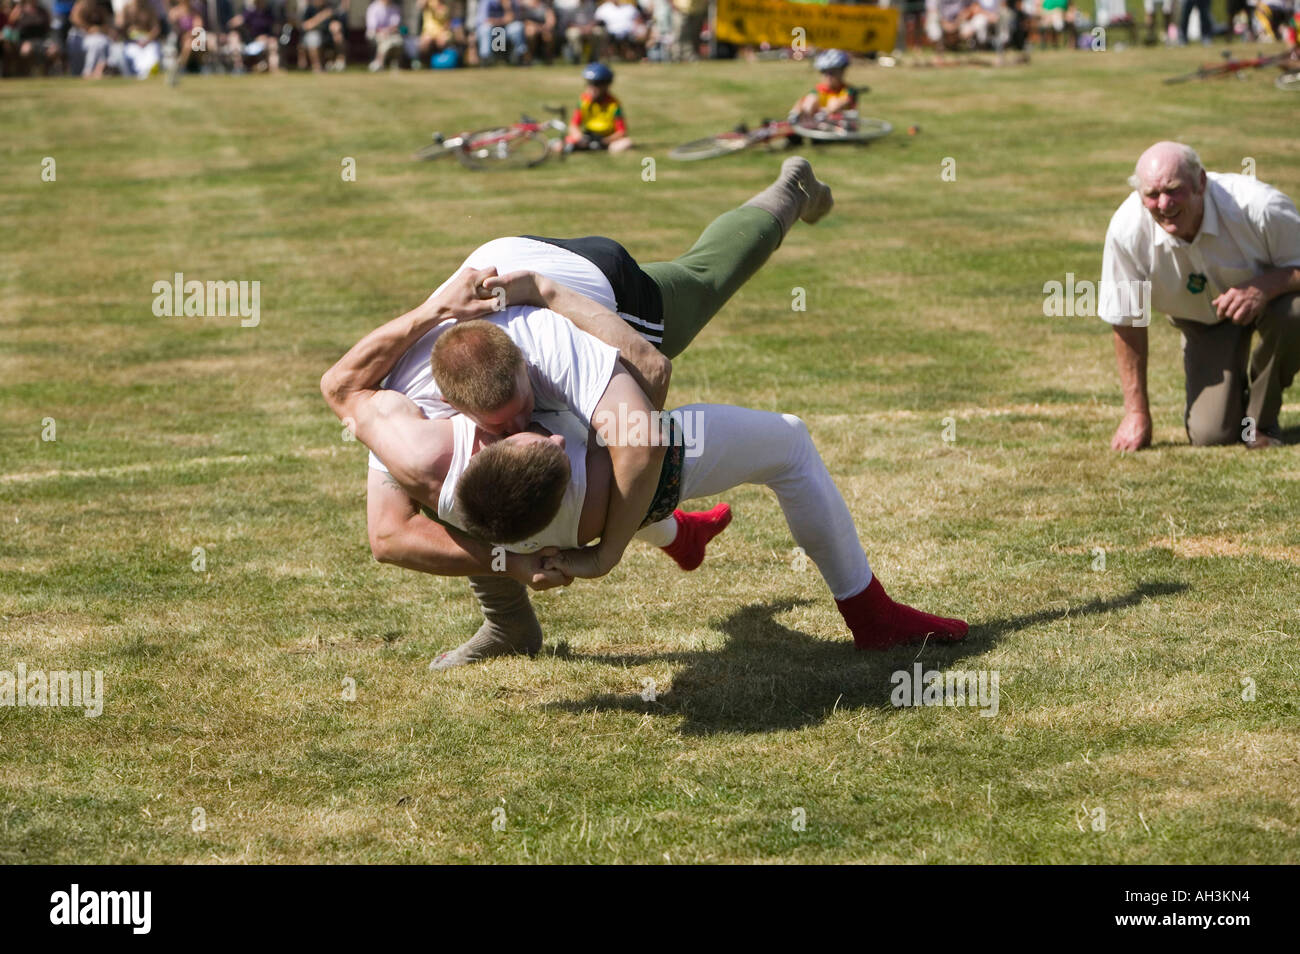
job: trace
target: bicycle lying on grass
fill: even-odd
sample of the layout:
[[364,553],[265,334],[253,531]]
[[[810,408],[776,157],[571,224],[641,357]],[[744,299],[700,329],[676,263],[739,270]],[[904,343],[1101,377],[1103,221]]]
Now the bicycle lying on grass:
[[[1260,56],[1243,60],[1231,59],[1231,51],[1223,51],[1224,62],[1216,64],[1205,64],[1193,72],[1164,79],[1165,84],[1176,84],[1198,79],[1207,79],[1234,75],[1241,79],[1246,79],[1244,72],[1276,65],[1286,68],[1286,61],[1291,60],[1295,62],[1294,54],[1290,51],[1270,56]],[[1279,88],[1285,88],[1282,83],[1278,82]]]
[[670,150],[668,154],[670,158],[683,161],[700,160],[722,156],[760,145],[773,146],[797,136],[816,142],[845,142],[864,143],[885,137],[893,131],[893,125],[884,120],[862,117],[851,111],[840,114],[820,115],[812,119],[788,120],[764,120],[757,129],[750,130],[742,125],[734,130],[686,143]]
[[563,157],[564,151],[555,146],[562,143],[567,127],[563,120],[564,108],[547,106],[545,111],[556,114],[556,118],[539,121],[524,115],[518,122],[508,126],[498,126],[448,137],[434,132],[432,142],[418,150],[414,157],[419,160],[431,160],[452,154],[467,167],[480,170],[535,167],[546,161],[553,153]]

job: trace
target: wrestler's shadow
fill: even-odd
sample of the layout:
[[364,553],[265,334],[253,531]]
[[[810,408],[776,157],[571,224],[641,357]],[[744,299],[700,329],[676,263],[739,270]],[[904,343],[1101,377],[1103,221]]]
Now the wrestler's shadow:
[[984,653],[1005,634],[1064,619],[1104,614],[1137,605],[1147,598],[1176,594],[1189,589],[1185,583],[1155,582],[1142,584],[1120,596],[977,623],[962,643],[913,645],[885,652],[857,652],[849,641],[837,642],[813,637],[785,626],[775,618],[795,607],[811,604],[809,599],[785,599],[743,607],[714,625],[728,638],[721,650],[634,654],[578,654],[561,647],[557,655],[605,663],[621,668],[664,662],[684,664],[667,689],[652,693],[648,683],[630,694],[594,694],[582,699],[547,703],[546,708],[585,713],[594,709],[684,715],[682,734],[751,733],[796,729],[821,723],[835,711],[868,708],[891,710],[892,674],[919,662],[929,669],[950,669],[962,659]]

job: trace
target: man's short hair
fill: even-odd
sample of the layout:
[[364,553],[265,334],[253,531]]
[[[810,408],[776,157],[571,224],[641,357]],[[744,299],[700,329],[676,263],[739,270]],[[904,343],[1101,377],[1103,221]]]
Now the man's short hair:
[[[1176,143],[1176,151],[1179,157],[1178,170],[1182,178],[1195,190],[1199,187],[1201,175],[1204,171],[1204,166],[1197,152],[1191,147],[1181,143]],[[1141,191],[1143,187],[1139,168],[1135,165],[1135,170],[1128,180],[1128,184],[1137,191]]]
[[514,543],[536,535],[552,522],[559,510],[570,479],[570,467],[566,452],[552,441],[523,444],[501,441],[484,448],[471,458],[456,487],[457,501],[468,531],[485,542],[497,544]]
[[432,350],[431,365],[433,376],[447,403],[460,410],[475,413],[496,411],[509,403],[516,393],[519,372],[525,367],[525,360],[519,348],[499,327],[485,320],[473,320],[459,323],[440,335]]

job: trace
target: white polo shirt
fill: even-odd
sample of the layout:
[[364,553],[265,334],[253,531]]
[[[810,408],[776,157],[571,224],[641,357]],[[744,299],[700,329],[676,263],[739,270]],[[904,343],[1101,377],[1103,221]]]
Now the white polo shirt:
[[[1207,324],[1220,322],[1212,301],[1223,292],[1271,268],[1300,268],[1300,214],[1292,200],[1279,190],[1248,176],[1209,172],[1202,225],[1196,237],[1188,243],[1162,230],[1143,205],[1138,191],[1131,193],[1112,217],[1106,234],[1102,268],[1102,288],[1130,287],[1129,282],[1151,281],[1151,309],[1168,315]],[[1142,315],[1136,296],[1099,295],[1099,317],[1113,325],[1129,326]]]

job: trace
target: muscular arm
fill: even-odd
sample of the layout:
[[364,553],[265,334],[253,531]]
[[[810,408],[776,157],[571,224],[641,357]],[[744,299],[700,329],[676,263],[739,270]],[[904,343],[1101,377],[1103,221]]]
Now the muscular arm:
[[666,400],[672,369],[671,361],[635,331],[614,312],[585,296],[536,273],[517,273],[489,278],[482,283],[486,289],[505,288],[508,303],[545,307],[566,318],[581,330],[620,350],[620,359],[655,409],[662,409]]
[[571,578],[555,570],[541,570],[541,555],[506,554],[505,571],[495,569],[491,547],[426,518],[419,510],[416,503],[389,474],[370,468],[367,489],[367,527],[372,554],[377,561],[435,575],[450,576],[485,575],[501,571],[538,591],[571,582]]
[[1148,336],[1147,327],[1130,327],[1113,325],[1113,341],[1123,391],[1126,414],[1112,440],[1112,450],[1134,451],[1150,445],[1152,429],[1147,390]]
[[417,504],[390,474],[370,467],[367,488],[367,527],[372,553],[376,560],[431,574],[453,576],[491,572],[491,552],[488,546],[452,531],[422,514]]
[[358,425],[365,401],[378,390],[379,384],[405,352],[433,327],[452,316],[451,310],[432,296],[417,308],[388,322],[366,335],[341,358],[321,378],[321,390],[324,398],[339,418],[346,421],[350,418]]
[[[609,572],[618,563],[648,511],[657,487],[665,451],[657,442],[652,446],[645,438],[649,433],[650,414],[654,410],[629,373],[617,370],[592,416],[592,427],[608,447],[612,475],[604,524],[599,545],[582,551],[565,551],[546,565],[557,567],[573,577],[597,577]],[[632,444],[619,429],[622,424],[637,426],[638,421],[642,422],[639,433],[633,431],[630,436],[641,438]]]
[[397,392],[378,388],[397,360],[429,330],[453,315],[491,314],[492,303],[476,299],[474,290],[484,277],[495,274],[494,270],[463,269],[455,278],[414,310],[388,322],[365,336],[321,377],[321,393],[340,420],[350,425],[354,434],[382,460],[402,486],[411,489],[414,497],[429,505],[436,504],[436,489],[428,483],[436,473],[439,484],[446,468],[445,455],[450,453],[450,429],[446,422],[428,421],[412,400]]

